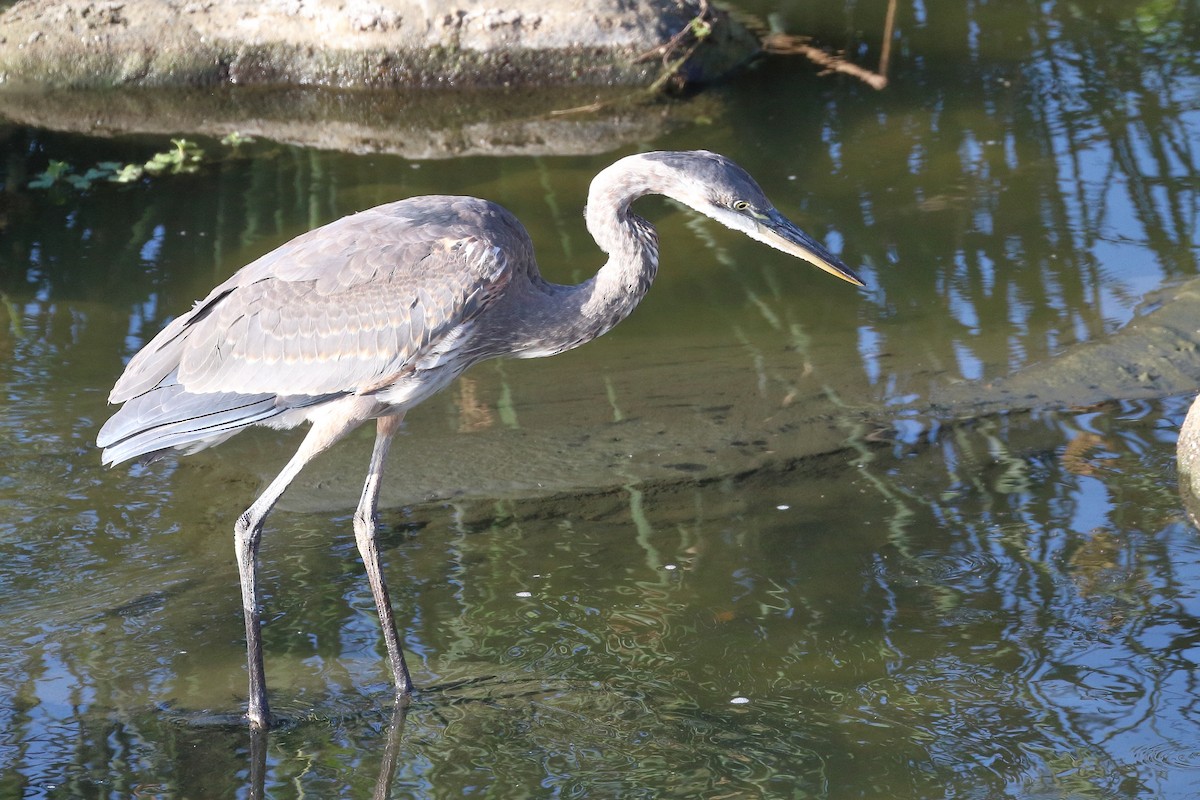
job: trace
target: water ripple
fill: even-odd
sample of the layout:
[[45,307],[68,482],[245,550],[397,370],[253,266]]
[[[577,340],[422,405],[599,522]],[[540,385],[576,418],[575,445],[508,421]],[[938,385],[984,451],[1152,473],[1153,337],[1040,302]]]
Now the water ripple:
[[1195,741],[1182,742],[1174,741],[1163,741],[1148,745],[1141,745],[1130,748],[1134,763],[1140,765],[1175,768],[1191,770],[1200,770],[1200,750]]

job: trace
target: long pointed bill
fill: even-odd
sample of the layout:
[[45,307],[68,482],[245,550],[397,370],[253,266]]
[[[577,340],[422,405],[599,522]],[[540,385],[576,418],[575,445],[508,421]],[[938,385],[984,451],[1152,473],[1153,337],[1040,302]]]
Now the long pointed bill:
[[801,259],[834,276],[858,286],[866,285],[855,273],[817,241],[801,230],[776,210],[772,209],[766,218],[760,218],[757,229],[749,234],[754,238],[776,249]]

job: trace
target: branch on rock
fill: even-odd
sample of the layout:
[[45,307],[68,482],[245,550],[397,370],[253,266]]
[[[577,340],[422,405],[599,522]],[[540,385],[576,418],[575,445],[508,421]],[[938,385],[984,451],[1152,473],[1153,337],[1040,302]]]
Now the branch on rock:
[[[715,20],[707,0],[700,0],[697,14],[666,42],[634,58],[632,63],[640,63],[657,58],[661,59],[662,67],[657,77],[645,88],[631,93],[627,99],[643,100],[655,96],[675,81],[676,88],[684,83],[681,72],[698,48],[712,33]],[[610,101],[551,111],[548,116],[562,116],[600,111],[614,104]]]

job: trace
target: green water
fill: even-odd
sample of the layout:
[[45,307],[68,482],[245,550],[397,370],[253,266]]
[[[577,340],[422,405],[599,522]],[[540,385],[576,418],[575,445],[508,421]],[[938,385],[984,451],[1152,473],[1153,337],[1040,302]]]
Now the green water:
[[[1175,494],[1172,447],[1189,395],[995,415],[939,414],[933,401],[948,387],[987,398],[992,383],[1130,327],[1146,294],[1197,275],[1200,9],[1193,3],[937,3],[899,4],[886,91],[815,73],[804,61],[775,58],[705,95],[713,112],[596,154],[410,160],[398,155],[337,153],[260,141],[236,149],[201,138],[211,160],[196,174],[80,191],[25,188],[49,161],[143,161],[170,144],[160,136],[90,137],[0,122],[0,465],[0,797],[232,797],[1188,798],[1200,794],[1200,543]],[[240,266],[309,227],[403,195],[455,192],[497,199],[526,222],[550,277],[577,281],[601,263],[579,213],[591,175],[626,151],[695,147],[720,150],[749,169],[781,209],[861,271],[869,286],[858,292],[658,199],[641,204],[662,236],[663,271],[640,310],[607,337],[556,359],[483,365],[411,414],[391,460],[382,521],[384,563],[419,693],[404,718],[396,717],[376,621],[349,524],[371,437],[355,437],[321,460],[269,520],[262,555],[267,676],[274,710],[286,720],[258,752],[246,730],[217,723],[245,706],[245,662],[231,523],[297,444],[297,435],[258,430],[191,457],[105,471],[93,443],[121,364],[167,321]],[[877,64],[884,10],[857,3],[758,3],[746,9]]]

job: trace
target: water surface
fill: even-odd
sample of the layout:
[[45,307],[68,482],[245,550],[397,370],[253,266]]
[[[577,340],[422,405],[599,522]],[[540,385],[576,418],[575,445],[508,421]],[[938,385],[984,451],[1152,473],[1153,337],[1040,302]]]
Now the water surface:
[[[778,58],[709,93],[717,113],[617,150],[586,155],[410,161],[395,155],[331,153],[261,141],[235,148],[204,139],[210,158],[198,173],[85,191],[25,188],[52,158],[76,165],[143,160],[170,146],[162,136],[103,138],[0,124],[5,192],[0,210],[0,455],[0,795],[13,797],[250,796],[359,797],[891,797],[1188,798],[1200,791],[1196,697],[1198,542],[1174,491],[1172,444],[1189,396],[940,418],[932,402],[946,386],[978,389],[1129,328],[1145,294],[1196,275],[1200,126],[1195,4],[923,4],[900,7],[885,92]],[[306,229],[382,201],[448,191],[497,199],[524,221],[553,280],[579,280],[601,263],[579,213],[591,175],[626,151],[697,147],[722,151],[754,173],[781,209],[865,274],[860,293],[661,200],[638,206],[660,228],[664,267],[641,309],[609,336],[557,359],[484,365],[413,413],[393,456],[382,522],[385,564],[420,694],[402,721],[395,717],[373,609],[349,526],[369,447],[367,434],[323,458],[270,520],[262,553],[267,670],[274,708],[288,723],[269,737],[261,775],[246,731],[214,723],[244,704],[244,656],[231,523],[299,441],[296,435],[254,431],[197,456],[104,471],[93,443],[121,364],[170,319],[243,264]],[[860,4],[766,3],[747,8],[785,30],[824,37],[867,66],[877,63],[884,12]]]

